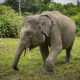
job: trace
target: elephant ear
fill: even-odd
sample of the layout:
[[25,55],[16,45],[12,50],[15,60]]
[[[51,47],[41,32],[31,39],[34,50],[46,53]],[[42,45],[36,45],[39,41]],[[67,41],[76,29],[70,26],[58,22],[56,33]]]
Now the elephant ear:
[[39,26],[41,31],[44,35],[48,37],[50,33],[50,29],[51,29],[53,23],[52,22],[52,21],[48,15],[41,15],[39,18]]

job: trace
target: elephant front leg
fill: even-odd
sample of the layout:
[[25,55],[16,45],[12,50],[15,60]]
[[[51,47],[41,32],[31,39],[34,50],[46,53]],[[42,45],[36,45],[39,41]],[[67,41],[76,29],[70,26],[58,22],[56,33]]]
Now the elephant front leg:
[[53,49],[52,49],[50,53],[49,54],[49,55],[46,60],[46,66],[45,67],[48,72],[53,72],[53,68],[55,64],[58,53],[59,54],[62,49],[62,47],[57,47]]
[[70,63],[71,54],[72,46],[72,45],[66,49],[66,56],[65,61],[66,63]]
[[57,27],[53,27],[52,29],[51,36],[51,43],[50,41],[51,45],[51,49],[49,55],[46,60],[46,69],[48,72],[52,72],[53,70],[54,65],[58,54],[58,52],[59,54],[62,49],[62,41],[60,32]]
[[23,43],[20,43],[17,49],[16,53],[12,66],[14,70],[18,70],[18,67],[17,66],[21,55],[25,47],[24,47]]

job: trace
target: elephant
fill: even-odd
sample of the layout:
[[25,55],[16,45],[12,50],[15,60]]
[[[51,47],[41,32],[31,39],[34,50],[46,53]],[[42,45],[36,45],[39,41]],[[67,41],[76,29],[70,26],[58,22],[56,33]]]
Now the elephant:
[[[53,72],[53,69],[58,55],[64,48],[66,51],[66,57],[65,59],[66,63],[69,63],[70,61],[71,52],[72,48],[75,38],[76,27],[75,22],[68,17],[61,13],[62,12],[56,11],[45,11],[40,14],[30,15],[32,16],[27,16],[25,17],[23,22],[23,26],[21,30],[20,37],[20,39],[18,47],[16,51],[16,53],[12,66],[14,70],[18,70],[18,63],[20,59],[20,57],[22,53],[25,49],[29,49],[30,50],[37,47],[37,45],[40,49],[40,50],[44,64],[44,69],[48,72]],[[50,51],[49,49],[50,47]]]

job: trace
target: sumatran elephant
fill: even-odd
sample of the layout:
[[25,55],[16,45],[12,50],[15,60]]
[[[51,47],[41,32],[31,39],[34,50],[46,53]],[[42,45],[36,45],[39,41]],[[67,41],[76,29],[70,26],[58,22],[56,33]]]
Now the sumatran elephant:
[[[22,53],[25,49],[29,48],[30,50],[38,46],[40,47],[40,51],[43,59],[46,71],[50,71],[49,72],[53,71],[53,69],[57,56],[61,51],[63,49],[67,50],[66,51],[66,58],[65,60],[68,64],[70,61],[70,54],[72,47],[75,37],[76,26],[74,22],[68,17],[57,11],[51,11],[53,12],[48,11],[46,12],[44,12],[38,15],[34,15],[25,17],[23,26],[21,30],[20,38],[20,42],[18,47],[16,53],[12,67],[14,68],[12,69],[18,70],[18,67],[17,67],[20,57]],[[50,51],[49,49],[50,47]]]

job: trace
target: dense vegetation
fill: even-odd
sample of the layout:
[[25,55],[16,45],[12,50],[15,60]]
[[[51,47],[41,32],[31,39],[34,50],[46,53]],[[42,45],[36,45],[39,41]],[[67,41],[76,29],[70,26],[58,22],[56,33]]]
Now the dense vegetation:
[[0,37],[17,37],[18,35],[18,30],[21,25],[22,21],[22,17],[18,16],[18,14],[12,9],[10,8],[12,7],[6,6],[0,6]]
[[30,1],[24,0],[20,0],[23,1],[28,1],[26,2],[22,2],[21,5],[21,10],[22,16],[19,16],[18,13],[19,12],[18,7],[19,6],[17,1],[16,0],[12,1],[14,0],[7,0],[5,4],[3,5],[5,6],[1,5],[0,6],[0,37],[17,37],[18,35],[19,28],[23,25],[21,25],[23,20],[23,16],[34,14],[36,14],[40,13],[44,11],[50,11],[57,10],[66,15],[72,18],[75,22],[77,26],[77,30],[76,30],[79,35],[80,33],[80,6],[75,5],[71,4],[64,5],[53,3],[49,3],[49,0],[47,0],[47,2],[45,2],[45,0],[43,0],[43,2],[40,1],[42,0],[38,1],[40,0],[28,0]]

